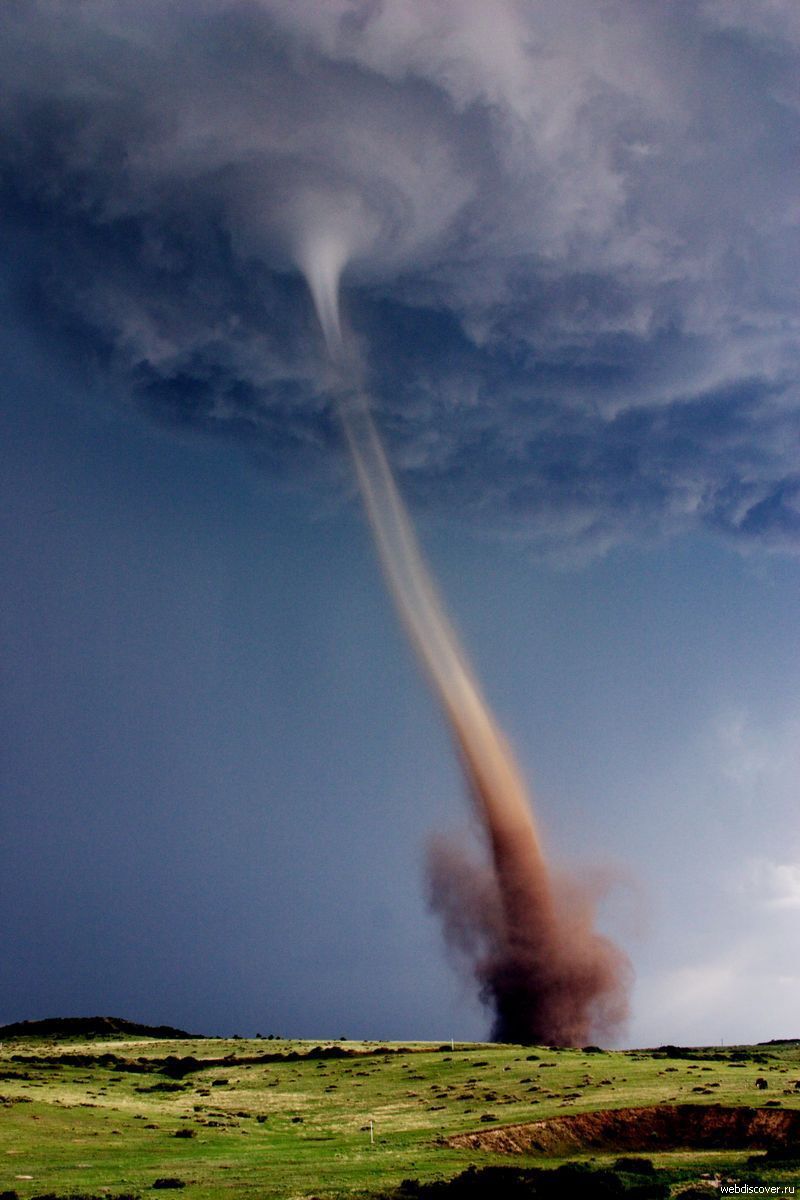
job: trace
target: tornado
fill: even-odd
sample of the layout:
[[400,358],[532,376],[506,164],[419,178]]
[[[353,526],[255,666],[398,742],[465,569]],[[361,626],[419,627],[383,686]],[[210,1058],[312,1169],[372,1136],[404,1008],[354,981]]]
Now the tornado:
[[381,566],[398,614],[450,727],[473,806],[486,837],[487,863],[475,863],[443,838],[432,845],[428,865],[430,904],[441,919],[447,943],[469,967],[479,987],[481,998],[493,1011],[492,1039],[502,1042],[577,1045],[614,1039],[627,1018],[631,968],[623,951],[595,929],[596,896],[578,880],[551,869],[545,857],[529,791],[509,743],[498,726],[451,623],[426,564],[374,422],[359,359],[341,321],[338,284],[349,253],[341,237],[329,232],[307,236],[298,255],[324,336],[340,418]]

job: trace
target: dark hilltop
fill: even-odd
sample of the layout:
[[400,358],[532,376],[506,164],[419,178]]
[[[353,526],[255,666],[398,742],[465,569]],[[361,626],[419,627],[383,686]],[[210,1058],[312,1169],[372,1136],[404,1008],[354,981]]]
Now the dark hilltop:
[[109,1016],[87,1017],[57,1017],[40,1020],[16,1022],[0,1027],[0,1040],[8,1040],[16,1038],[41,1038],[45,1037],[68,1038],[91,1038],[115,1036],[131,1036],[170,1039],[189,1039],[200,1036],[167,1025],[151,1026]]

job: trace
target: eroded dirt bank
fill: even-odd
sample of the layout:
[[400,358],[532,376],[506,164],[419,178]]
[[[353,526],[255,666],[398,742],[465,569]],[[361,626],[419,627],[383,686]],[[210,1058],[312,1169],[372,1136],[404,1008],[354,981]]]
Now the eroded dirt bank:
[[584,1149],[654,1151],[683,1147],[701,1149],[769,1149],[787,1146],[800,1141],[800,1111],[743,1107],[682,1104],[603,1110],[454,1135],[446,1140],[449,1146],[508,1153],[542,1152],[552,1155],[573,1153]]

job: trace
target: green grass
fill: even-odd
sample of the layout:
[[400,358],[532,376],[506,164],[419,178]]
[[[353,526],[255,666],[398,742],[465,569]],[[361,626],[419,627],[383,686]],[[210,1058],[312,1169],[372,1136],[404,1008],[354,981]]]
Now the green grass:
[[[370,1056],[207,1067],[176,1080],[156,1070],[134,1072],[101,1065],[76,1066],[57,1061],[62,1054],[112,1055],[142,1067],[168,1055],[213,1058],[308,1050],[314,1043],[233,1040],[180,1041],[109,1040],[56,1042],[46,1039],[0,1043],[0,1189],[14,1189],[22,1200],[44,1193],[150,1193],[156,1177],[171,1176],[187,1181],[180,1195],[190,1200],[224,1196],[269,1198],[365,1196],[413,1177],[425,1181],[452,1177],[470,1164],[511,1164],[504,1155],[448,1148],[436,1140],[451,1134],[601,1108],[681,1102],[760,1106],[777,1099],[783,1107],[799,1108],[800,1045],[758,1047],[762,1061],[731,1062],[731,1050],[695,1052],[697,1058],[670,1058],[646,1052],[588,1053],[576,1050],[457,1044],[454,1050],[422,1043],[407,1045],[398,1053],[375,1053],[376,1043],[347,1043],[347,1049],[373,1052]],[[697,1178],[702,1171],[743,1174],[749,1152],[675,1152],[648,1156],[673,1172],[674,1180]],[[513,1165],[550,1165],[561,1160],[515,1155]],[[800,1182],[785,1170],[771,1173],[768,1182]],[[615,1154],[593,1156],[597,1164],[613,1162]],[[754,1086],[758,1077],[769,1080],[766,1092]],[[183,1129],[195,1136],[175,1137]]]

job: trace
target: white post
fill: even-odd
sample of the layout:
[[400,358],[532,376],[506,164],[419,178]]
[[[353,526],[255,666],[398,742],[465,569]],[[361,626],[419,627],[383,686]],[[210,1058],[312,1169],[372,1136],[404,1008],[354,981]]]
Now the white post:
[[371,1118],[369,1123],[370,1133],[370,1143],[374,1145],[374,1124]]

